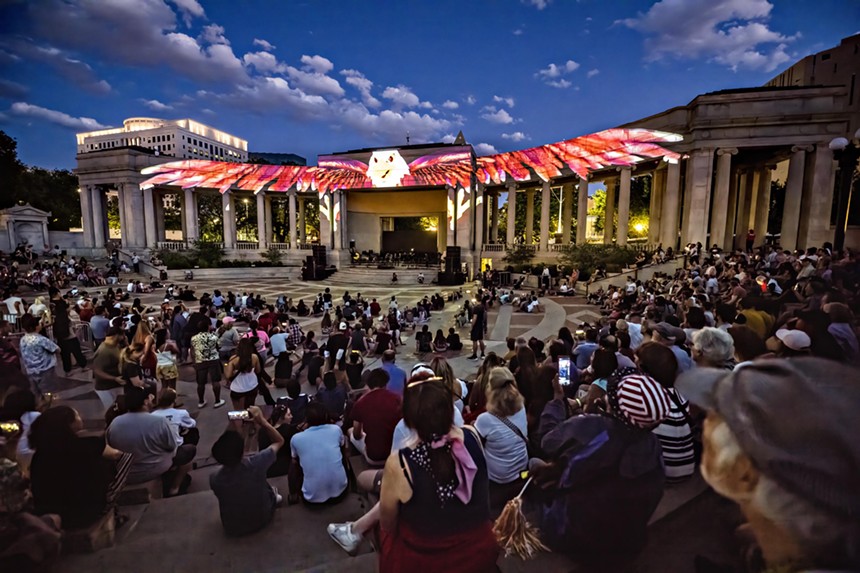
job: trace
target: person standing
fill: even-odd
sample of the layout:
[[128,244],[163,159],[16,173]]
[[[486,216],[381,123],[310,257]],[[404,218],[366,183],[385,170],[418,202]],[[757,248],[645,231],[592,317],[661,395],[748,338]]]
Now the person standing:
[[471,356],[467,357],[471,360],[476,360],[478,357],[476,352],[480,346],[482,360],[485,356],[485,352],[484,335],[486,327],[486,310],[483,303],[479,302],[472,307],[472,322],[470,336],[473,351]]
[[213,408],[219,408],[226,403],[220,396],[221,390],[222,367],[218,350],[218,337],[209,330],[209,322],[200,322],[198,328],[198,333],[191,338],[191,346],[196,374],[197,392],[199,400],[198,408],[206,407],[205,390],[207,382],[211,383],[215,401]]
[[135,253],[132,253],[132,257],[131,260],[133,267],[134,273],[136,274],[140,274],[140,260],[139,256]]
[[53,333],[55,339],[59,345],[63,367],[66,377],[70,374],[72,368],[71,359],[73,354],[79,368],[84,369],[87,363],[80,346],[80,342],[73,331],[69,314],[69,308],[67,303],[60,295],[58,290],[53,289],[51,301],[54,308],[53,312],[54,316]]
[[56,363],[56,353],[60,348],[53,342],[41,334],[42,326],[40,320],[26,313],[21,319],[21,324],[25,332],[20,341],[21,362],[30,381],[32,390],[37,396],[43,394],[53,380]]

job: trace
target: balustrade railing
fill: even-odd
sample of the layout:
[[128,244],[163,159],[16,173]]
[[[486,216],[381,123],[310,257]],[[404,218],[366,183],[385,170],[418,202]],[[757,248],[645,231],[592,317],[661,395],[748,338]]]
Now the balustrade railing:
[[254,250],[259,250],[259,243],[255,242],[236,242],[236,250],[243,250],[247,251]]
[[288,250],[290,249],[290,245],[287,241],[287,243],[281,242],[271,242],[273,243],[269,243],[269,247],[273,249],[280,250]]
[[313,248],[313,244],[311,243],[299,243],[298,245],[298,249],[301,250],[312,250]]
[[161,241],[157,243],[158,249],[163,249],[173,251],[182,251],[188,249],[188,245],[186,241]]
[[506,248],[506,244],[496,243],[484,243],[481,249],[485,252],[505,252]]

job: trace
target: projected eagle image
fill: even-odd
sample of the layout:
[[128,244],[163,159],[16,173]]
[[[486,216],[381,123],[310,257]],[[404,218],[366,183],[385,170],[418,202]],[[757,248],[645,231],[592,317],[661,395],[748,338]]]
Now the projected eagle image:
[[405,176],[410,174],[410,170],[409,166],[400,154],[398,150],[391,150],[373,151],[367,168],[366,174],[371,180],[374,187],[390,187],[399,186],[402,180]]

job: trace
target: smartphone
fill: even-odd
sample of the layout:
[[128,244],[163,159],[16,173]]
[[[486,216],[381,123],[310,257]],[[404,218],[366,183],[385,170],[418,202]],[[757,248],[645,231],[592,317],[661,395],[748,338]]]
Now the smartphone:
[[240,411],[228,411],[228,420],[233,421],[237,420],[244,421],[250,421],[250,412],[247,410],[242,410]]
[[20,424],[15,421],[9,421],[0,423],[0,434],[7,436],[13,436],[18,434],[21,430]]
[[570,385],[571,381],[570,374],[571,364],[571,360],[569,356],[559,356],[558,363],[559,361],[559,384],[562,386],[566,386]]

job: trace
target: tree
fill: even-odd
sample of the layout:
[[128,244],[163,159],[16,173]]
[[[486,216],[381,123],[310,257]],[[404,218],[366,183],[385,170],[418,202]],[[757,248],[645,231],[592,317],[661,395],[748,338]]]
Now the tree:
[[47,224],[51,230],[67,230],[72,227],[78,227],[81,223],[80,199],[77,176],[67,170],[47,170],[36,167],[26,167],[17,157],[17,141],[0,130],[0,208],[6,208],[19,204],[30,203],[33,207],[53,213]]

